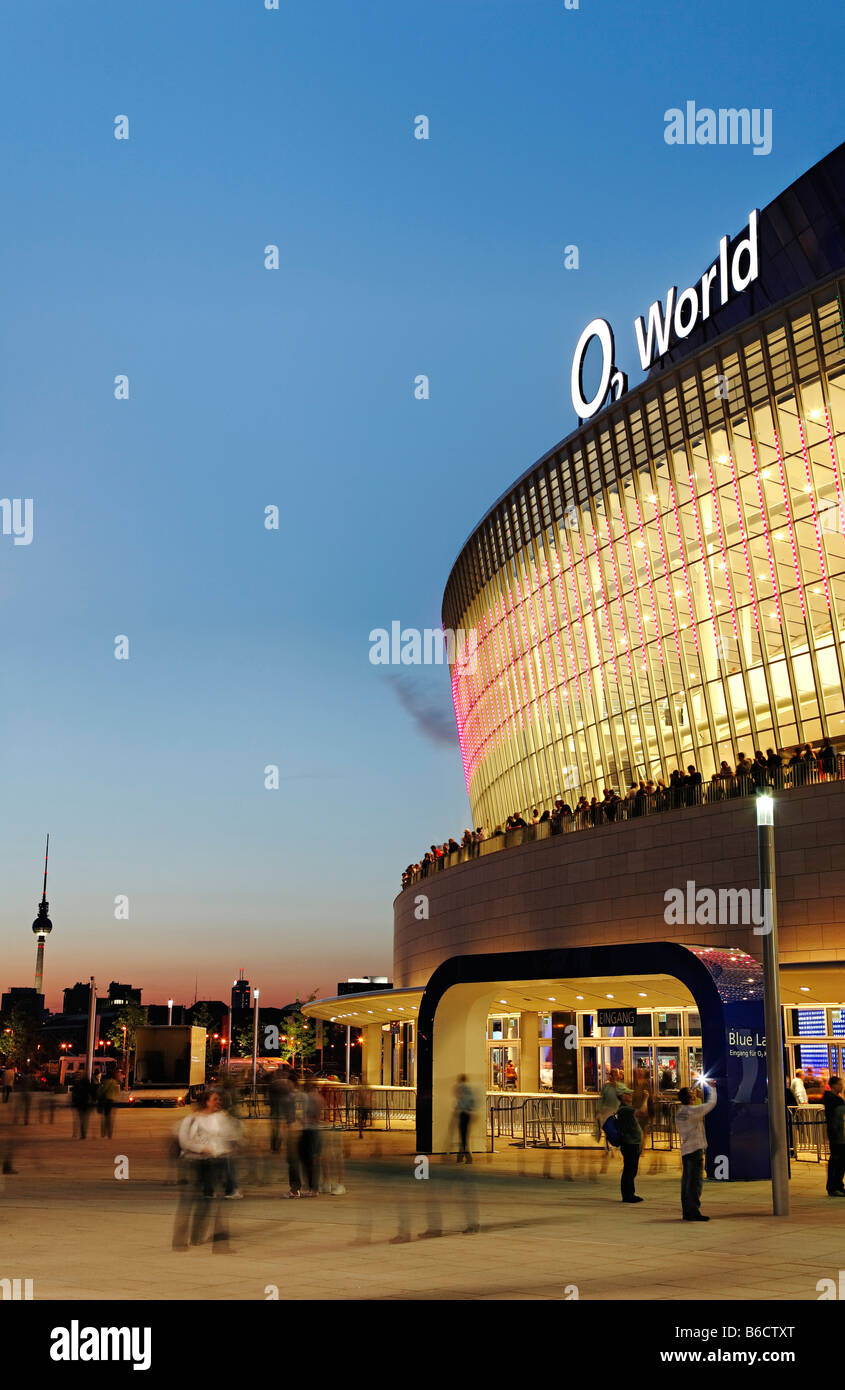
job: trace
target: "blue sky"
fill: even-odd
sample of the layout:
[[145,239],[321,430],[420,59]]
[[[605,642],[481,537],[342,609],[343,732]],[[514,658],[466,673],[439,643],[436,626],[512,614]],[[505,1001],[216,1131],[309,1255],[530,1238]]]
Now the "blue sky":
[[[718,242],[841,140],[841,74],[824,55],[842,50],[842,7],[822,2],[809,19],[793,3],[678,5],[584,0],[576,12],[553,0],[399,0],[263,6],[263,0],[89,3],[54,0],[0,17],[0,176],[3,185],[0,268],[0,495],[35,499],[35,541],[25,548],[0,535],[4,813],[1,985],[31,984],[43,834],[50,830],[53,935],[47,947],[47,997],[88,974],[144,986],[145,998],[223,997],[241,965],[272,1002],[391,967],[392,901],[403,865],[470,821],[456,739],[433,741],[398,698],[389,672],[367,661],[372,627],[438,625],[443,586],[461,543],[496,496],[575,424],[568,393],[569,358],[582,326],[599,313],[617,324],[618,365],[640,379],[629,323],[671,284],[687,285],[711,262]],[[665,145],[663,112],[690,101],[773,109],[773,151]],[[409,692],[448,727],[450,694],[444,670],[418,672]],[[579,245],[580,270],[563,269],[563,247]],[[262,527],[267,504],[281,507],[279,532]],[[263,768],[279,765],[281,789],[264,790]],[[114,920],[114,895],[129,895],[129,921]],[[130,400],[113,399],[116,374],[130,376]],[[430,400],[413,399],[416,374],[430,376]],[[280,270],[264,270],[263,248],[279,245]],[[130,660],[113,659],[115,635],[130,637]],[[413,139],[414,116],[429,116],[430,140]],[[129,141],[112,138],[118,114],[129,116]]]

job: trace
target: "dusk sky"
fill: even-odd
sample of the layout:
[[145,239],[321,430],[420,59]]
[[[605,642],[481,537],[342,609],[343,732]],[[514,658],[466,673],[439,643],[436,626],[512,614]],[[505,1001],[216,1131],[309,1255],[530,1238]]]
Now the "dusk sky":
[[[142,987],[144,1003],[226,997],[241,966],[269,1004],[334,989],[346,975],[392,973],[392,905],[405,864],[470,823],[446,669],[372,666],[370,629],[439,626],[443,586],[464,539],[504,488],[576,425],[568,393],[571,353],[583,325],[600,313],[617,325],[617,364],[640,380],[631,322],[670,286],[691,284],[749,217],[842,140],[841,5],[822,2],[799,24],[794,3],[715,0],[707,6],[584,0],[572,11],[559,0],[325,0],[267,11],[262,0],[99,1],[8,6],[2,18],[1,496],[34,499],[33,543],[0,534],[3,738],[2,987],[33,984],[44,836],[51,832],[46,998],[57,1009],[62,987],[95,974],[101,994],[112,979]],[[695,104],[772,109],[773,150],[665,144],[664,111]],[[414,377],[430,377],[430,400],[414,399]],[[580,269],[564,269],[565,245],[578,244]],[[279,765],[280,789],[265,790],[264,768]],[[417,115],[429,116],[430,139],[413,138]],[[129,376],[129,400],[114,399],[117,375]],[[279,531],[263,526],[268,505],[280,507]],[[129,897],[129,920],[114,919],[116,896]],[[279,270],[264,269],[268,244],[279,246]],[[116,636],[129,637],[129,660],[115,660]],[[128,117],[129,140],[114,139],[116,116]]]

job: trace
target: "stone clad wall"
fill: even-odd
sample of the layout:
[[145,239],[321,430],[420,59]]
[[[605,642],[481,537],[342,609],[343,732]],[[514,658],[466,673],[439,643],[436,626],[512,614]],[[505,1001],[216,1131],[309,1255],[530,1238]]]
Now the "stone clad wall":
[[[666,925],[664,892],[693,880],[698,888],[757,888],[756,803],[750,798],[664,813],[515,847],[450,868],[401,892],[394,905],[394,981],[397,986],[422,986],[442,961],[455,954],[670,939],[687,944],[738,946],[759,957],[762,943],[751,925]],[[777,793],[775,814],[780,958],[783,963],[845,959],[845,783],[834,782]],[[428,897],[428,920],[418,920],[413,913],[420,894]]]

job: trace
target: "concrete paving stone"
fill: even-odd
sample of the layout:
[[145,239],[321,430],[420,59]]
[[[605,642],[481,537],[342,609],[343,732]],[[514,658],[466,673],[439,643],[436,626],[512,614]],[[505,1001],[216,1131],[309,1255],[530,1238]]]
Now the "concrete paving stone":
[[[243,1156],[243,1174],[268,1178],[261,1186],[244,1176],[245,1201],[225,1204],[232,1240],[228,1254],[204,1248],[175,1253],[169,1248],[179,1191],[164,1155],[175,1116],[167,1113],[120,1113],[114,1142],[70,1140],[69,1116],[58,1114],[55,1125],[22,1127],[16,1132],[18,1176],[8,1176],[0,1192],[0,1277],[34,1277],[37,1298],[104,1301],[120,1299],[264,1299],[266,1285],[289,1280],[289,1258],[296,1253],[296,1299],[561,1300],[566,1283],[578,1284],[582,1298],[632,1300],[815,1299],[818,1278],[835,1276],[841,1264],[844,1214],[823,1195],[824,1166],[796,1164],[791,1186],[793,1215],[781,1222],[772,1217],[768,1184],[705,1184],[703,1205],[712,1222],[692,1229],[679,1220],[678,1156],[646,1151],[637,1188],[646,1199],[641,1207],[625,1209],[618,1198],[619,1160],[594,1150],[524,1151],[502,1142],[496,1155],[477,1154],[469,1192],[465,1170],[456,1175],[452,1160],[433,1164],[431,1188],[403,1183],[398,1165],[410,1165],[414,1152],[412,1132],[345,1137],[347,1195],[292,1203],[281,1201],[286,1178],[283,1166],[269,1155],[266,1122],[246,1126],[253,1154]],[[395,1245],[401,1202],[415,1238],[428,1222],[428,1202],[439,1202],[444,1236]],[[458,1233],[474,1192],[481,1231],[468,1237]],[[111,1175],[116,1152],[129,1155],[131,1180],[117,1183]],[[622,1270],[619,1265],[620,1239],[629,1255]]]

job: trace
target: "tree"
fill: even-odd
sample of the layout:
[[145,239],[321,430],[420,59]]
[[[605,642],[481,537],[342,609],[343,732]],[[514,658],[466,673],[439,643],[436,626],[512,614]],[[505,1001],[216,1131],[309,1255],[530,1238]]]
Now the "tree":
[[145,1024],[147,1020],[147,1009],[130,999],[110,1023],[107,1037],[114,1045],[114,1056],[124,1051],[124,1027],[126,1028],[125,1039],[125,1053],[127,1061],[130,1055],[135,1049],[137,1028]]
[[136,1041],[136,1032],[138,1027],[147,1023],[147,1012],[146,1008],[131,1000],[121,1008],[119,1012],[110,1023],[107,1038],[113,1042],[116,1047],[123,1048],[123,1029],[126,1028],[126,1042],[127,1050],[134,1049]]
[[312,1021],[303,1016],[300,1010],[286,1016],[280,1027],[280,1048],[282,1059],[294,1065],[298,1056],[302,1065],[316,1054],[317,1048]]
[[19,1006],[13,1006],[0,1022],[0,1055],[19,1068],[25,1069],[28,1059],[35,1062],[36,1044],[39,1028],[33,1017],[24,1009]]
[[249,1023],[240,1026],[235,1031],[235,1036],[234,1040],[239,1056],[244,1057],[252,1057],[254,1045],[254,1024]]

